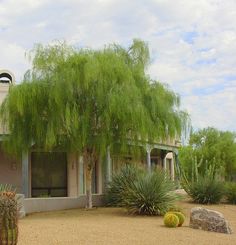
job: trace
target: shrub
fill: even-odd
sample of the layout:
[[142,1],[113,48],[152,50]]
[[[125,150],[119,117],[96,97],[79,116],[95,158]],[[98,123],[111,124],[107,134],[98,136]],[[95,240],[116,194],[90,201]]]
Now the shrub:
[[185,217],[183,213],[179,212],[173,212],[171,211],[166,214],[175,214],[179,219],[179,224],[178,225],[179,227],[182,226],[185,220]]
[[202,177],[198,179],[200,180],[190,183],[187,191],[188,193],[192,198],[194,202],[204,204],[215,204],[220,202],[224,194],[224,186],[222,182],[215,180],[217,179],[207,178],[202,178]]
[[105,196],[105,201],[108,206],[122,206],[124,201],[122,200],[125,196],[124,192],[125,193],[130,186],[133,181],[137,180],[139,174],[144,171],[143,170],[133,165],[124,165],[118,173],[114,174],[112,180],[108,185]]
[[15,192],[11,190],[9,186],[4,186],[6,187],[0,187],[0,244],[13,245],[17,244],[18,232],[18,224],[17,226],[18,220],[18,212],[17,201],[15,196]]
[[161,170],[149,173],[147,171],[141,170],[136,167],[132,166],[123,168],[119,174],[115,175],[108,191],[108,196],[107,200],[110,200],[110,204],[114,204],[127,208],[128,212],[132,214],[153,215],[163,215],[170,209],[175,207],[175,203],[177,196],[173,191],[175,188],[174,184]]
[[179,220],[178,216],[172,213],[167,213],[164,217],[164,222],[165,226],[172,228],[174,228],[178,226],[179,224]]
[[234,204],[236,204],[236,183],[234,182],[229,182],[231,183],[227,183],[226,186],[226,197],[229,203]]

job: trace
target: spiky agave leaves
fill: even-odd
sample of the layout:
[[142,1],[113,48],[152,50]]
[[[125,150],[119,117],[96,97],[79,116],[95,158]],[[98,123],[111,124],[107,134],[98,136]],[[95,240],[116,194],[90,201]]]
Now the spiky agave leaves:
[[127,190],[126,197],[124,201],[126,207],[131,214],[156,215],[163,215],[170,209],[175,207],[175,203],[177,198],[177,196],[173,191],[175,187],[173,182],[168,178],[164,172],[159,170],[151,173],[144,172],[138,176],[137,180],[132,183],[131,188]]
[[132,166],[126,166],[121,169],[120,173],[114,175],[112,182],[111,182],[107,192],[107,199],[109,204],[112,205],[121,206],[126,208],[130,214],[153,215],[162,215],[166,213],[170,209],[175,207],[175,203],[177,196],[173,191],[175,187],[173,182],[168,178],[165,173],[161,171],[157,171],[150,173],[146,171],[131,165]]
[[142,172],[145,171],[141,168],[138,168],[138,167],[131,164],[127,164],[122,167],[118,173],[114,174],[112,180],[108,185],[106,192],[105,198],[107,206],[125,206],[126,193],[132,186],[133,182],[137,180]]
[[212,204],[219,203],[223,197],[225,193],[225,190],[223,182],[216,179],[205,178],[203,177],[199,177],[199,180],[190,183],[189,188],[188,194],[189,194],[195,203],[208,204]]

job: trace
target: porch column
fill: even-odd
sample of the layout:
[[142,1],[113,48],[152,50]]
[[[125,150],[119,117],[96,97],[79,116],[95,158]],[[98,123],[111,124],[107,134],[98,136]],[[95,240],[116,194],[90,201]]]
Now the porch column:
[[151,148],[149,147],[146,148],[147,156],[147,166],[148,172],[151,172]]
[[103,192],[103,181],[102,166],[102,159],[100,156],[99,159],[97,163],[98,165],[98,169],[97,173],[98,177],[98,182],[97,184],[98,186],[97,191],[98,189],[98,194],[102,194]]
[[107,151],[106,162],[106,184],[110,182],[112,179],[112,166],[110,152],[110,147],[107,147]]
[[166,159],[167,153],[163,160],[163,168],[165,172],[167,169],[166,163]]
[[25,198],[28,198],[29,196],[29,158],[28,151],[26,151],[22,153],[22,191],[25,196]]
[[176,158],[175,160],[175,155],[173,152],[173,156],[171,160],[171,180],[175,181],[174,180],[175,176],[174,170],[175,172],[174,164],[175,166],[175,162]]

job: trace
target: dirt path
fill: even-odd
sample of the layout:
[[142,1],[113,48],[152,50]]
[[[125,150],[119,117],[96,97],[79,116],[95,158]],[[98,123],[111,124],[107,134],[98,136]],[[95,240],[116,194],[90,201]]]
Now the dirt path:
[[220,205],[208,206],[208,208],[222,212],[229,222],[235,233],[231,235],[222,234],[192,229],[188,227],[190,209],[195,206],[202,206],[200,205],[195,205],[182,201],[180,206],[187,215],[187,219],[183,227],[174,229],[164,227],[162,217],[152,217],[128,216],[124,210],[117,208],[100,208],[89,211],[81,209],[36,214],[30,215],[19,221],[20,234],[19,239],[19,245],[54,245],[58,244],[63,245],[84,245],[97,244],[102,245],[123,244],[136,245],[173,245],[171,244],[180,245],[236,245],[236,206],[228,205]]

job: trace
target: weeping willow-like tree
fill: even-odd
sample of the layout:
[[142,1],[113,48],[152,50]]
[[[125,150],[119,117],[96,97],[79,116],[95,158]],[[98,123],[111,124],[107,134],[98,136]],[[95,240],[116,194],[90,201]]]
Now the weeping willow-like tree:
[[1,118],[10,133],[6,141],[7,148],[12,152],[19,154],[34,145],[47,150],[58,148],[69,151],[78,152],[82,155],[86,166],[86,183],[87,207],[92,208],[91,178],[94,165],[100,156],[105,154],[108,147],[113,151],[124,151],[132,141],[132,145],[138,142],[152,142],[180,135],[186,116],[179,108],[179,97],[165,85],[150,79],[145,71],[149,63],[149,53],[148,46],[140,40],[134,40],[131,46],[127,49],[115,44],[107,46],[101,50],[79,49],[66,45],[65,43],[45,46],[37,45],[31,53],[32,69],[27,72],[21,84],[10,88],[9,94],[2,105],[1,110]]

